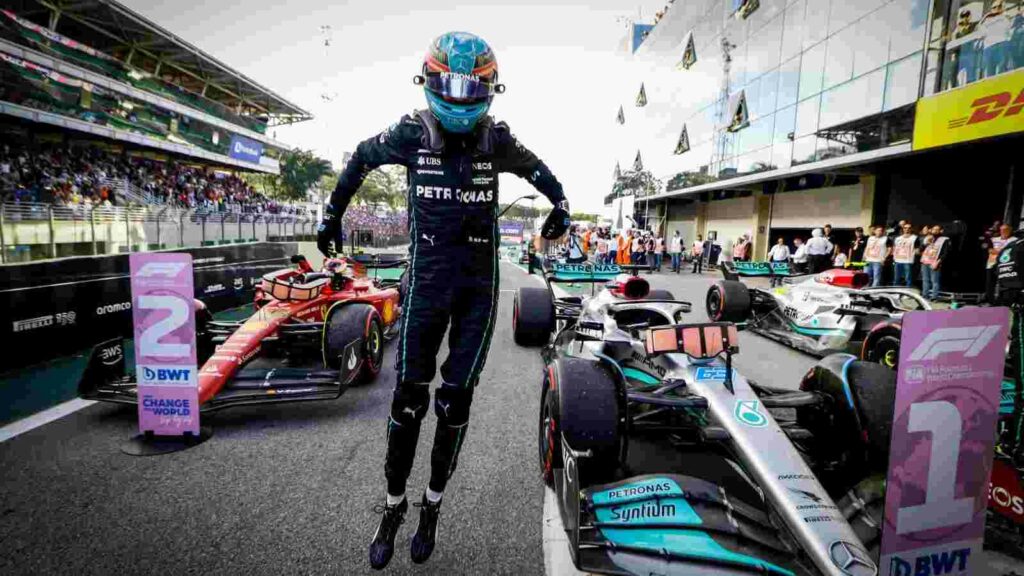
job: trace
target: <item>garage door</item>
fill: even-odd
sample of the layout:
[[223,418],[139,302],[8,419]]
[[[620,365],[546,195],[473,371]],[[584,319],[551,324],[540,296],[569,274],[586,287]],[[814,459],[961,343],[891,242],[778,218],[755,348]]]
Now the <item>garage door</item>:
[[851,229],[861,225],[861,209],[862,189],[860,185],[849,185],[776,194],[773,199],[770,228],[783,229],[801,228],[814,229],[830,222],[835,229]]
[[708,233],[717,232],[718,241],[724,246],[731,246],[732,242],[743,234],[753,234],[754,220],[754,197],[747,197],[713,201],[708,204],[707,213],[707,224],[706,229]]
[[665,229],[666,237],[672,237],[677,229],[685,245],[689,245],[695,240],[696,232],[696,202],[683,203],[679,202],[676,203],[670,202],[668,206],[668,218]]

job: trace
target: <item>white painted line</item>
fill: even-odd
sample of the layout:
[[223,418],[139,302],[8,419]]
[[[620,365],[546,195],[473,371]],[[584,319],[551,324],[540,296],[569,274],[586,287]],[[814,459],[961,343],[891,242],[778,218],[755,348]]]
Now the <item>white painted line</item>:
[[73,399],[9,424],[0,428],[0,443],[59,419],[96,403],[95,401],[79,399]]
[[[587,576],[591,574],[577,570],[572,560],[570,551],[569,540],[562,522],[556,499],[555,491],[545,487],[542,517],[542,541],[546,576]],[[557,284],[551,284],[552,289],[557,297],[563,297],[570,294]],[[546,287],[547,285],[542,277],[536,275],[529,275]],[[525,274],[529,274],[527,270],[514,266]]]
[[545,487],[544,493],[542,537],[543,541],[545,572],[548,576],[586,576],[590,573],[578,571],[572,561],[569,546],[569,540],[560,516],[554,490]]

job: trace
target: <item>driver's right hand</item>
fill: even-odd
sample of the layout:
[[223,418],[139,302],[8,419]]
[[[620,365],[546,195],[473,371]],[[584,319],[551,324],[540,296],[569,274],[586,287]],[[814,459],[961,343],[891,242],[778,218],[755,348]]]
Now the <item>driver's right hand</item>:
[[324,217],[317,230],[317,249],[327,258],[332,258],[341,247],[342,243],[340,236],[341,232],[341,218],[328,207]]

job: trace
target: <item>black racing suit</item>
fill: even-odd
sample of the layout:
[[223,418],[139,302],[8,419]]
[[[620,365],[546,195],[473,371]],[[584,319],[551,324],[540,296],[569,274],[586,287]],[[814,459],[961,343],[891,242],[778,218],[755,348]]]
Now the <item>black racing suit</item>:
[[1009,376],[1015,382],[1014,409],[1011,426],[1005,431],[1000,441],[1012,454],[1017,465],[1024,465],[1024,445],[1021,441],[1024,434],[1024,363],[1024,296],[1024,244],[1018,232],[1018,237],[1006,245],[1000,252],[997,258],[996,272],[997,304],[1009,306],[1011,310],[1011,332],[1010,343],[1007,359]]
[[494,326],[499,290],[497,250],[500,236],[496,216],[498,197],[498,173],[509,172],[526,179],[554,204],[564,201],[563,189],[546,165],[512,136],[507,126],[486,117],[471,134],[461,135],[443,132],[427,110],[403,118],[381,134],[360,143],[342,173],[328,208],[340,216],[368,172],[386,163],[407,166],[410,246],[409,285],[402,304],[403,319],[397,344],[396,362],[397,382],[389,419],[385,471],[389,494],[402,494],[414,459],[420,424],[430,405],[429,385],[436,373],[436,359],[445,331],[449,328],[449,352],[441,368],[442,385],[436,392],[434,405],[438,420],[431,458],[430,488],[441,493],[455,468],[458,454],[465,437],[473,392],[486,358]]

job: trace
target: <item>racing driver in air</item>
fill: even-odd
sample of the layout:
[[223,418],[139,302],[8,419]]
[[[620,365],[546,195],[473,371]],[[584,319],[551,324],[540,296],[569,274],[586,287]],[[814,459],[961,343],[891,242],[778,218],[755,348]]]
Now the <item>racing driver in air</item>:
[[444,334],[450,323],[448,356],[440,368],[442,383],[435,393],[433,405],[438,420],[432,448],[430,481],[420,502],[420,522],[411,543],[412,562],[425,563],[434,549],[443,492],[455,469],[459,452],[466,438],[470,407],[494,328],[499,291],[497,202],[499,173],[506,171],[526,179],[555,205],[540,231],[546,239],[560,238],[569,226],[569,209],[560,184],[543,162],[516,140],[505,123],[495,121],[487,114],[495,93],[503,92],[494,52],[484,40],[470,33],[452,32],[437,37],[428,48],[421,74],[414,81],[424,86],[428,108],[406,116],[380,134],[360,143],[341,175],[318,231],[318,248],[327,256],[340,246],[341,217],[369,171],[387,163],[407,166],[410,246],[409,284],[402,303],[403,317],[396,355],[397,382],[388,421],[385,469],[387,488],[385,504],[374,510],[383,515],[369,548],[370,565],[383,570],[393,555],[396,533],[407,511],[406,485],[414,460],[421,422],[430,407],[429,385],[436,373],[436,359]]

